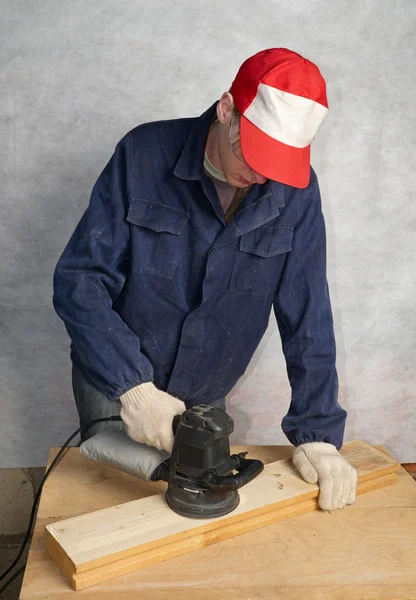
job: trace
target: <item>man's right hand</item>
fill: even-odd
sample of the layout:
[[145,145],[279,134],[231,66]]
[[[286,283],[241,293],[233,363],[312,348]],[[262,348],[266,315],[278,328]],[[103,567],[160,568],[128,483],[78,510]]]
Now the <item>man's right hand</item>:
[[172,426],[174,417],[183,413],[186,408],[184,402],[156,388],[153,383],[148,382],[132,388],[120,397],[122,407],[120,415],[127,429],[128,436],[134,440],[171,453],[174,440],[173,430]]

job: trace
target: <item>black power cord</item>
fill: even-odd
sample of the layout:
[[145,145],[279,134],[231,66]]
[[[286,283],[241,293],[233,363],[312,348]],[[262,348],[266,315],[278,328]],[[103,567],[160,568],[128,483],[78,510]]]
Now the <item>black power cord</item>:
[[[0,581],[2,581],[13,569],[19,561],[24,551],[26,545],[30,537],[33,525],[37,507],[45,481],[50,473],[59,461],[71,441],[81,432],[87,430],[96,423],[110,421],[120,421],[122,420],[120,416],[111,416],[111,417],[95,419],[77,429],[67,440],[62,447],[46,472],[41,482],[33,502],[31,514],[26,534],[24,540],[17,556],[11,565],[7,568],[5,572],[0,575]],[[7,584],[0,589],[1,594],[13,580],[13,577]]]

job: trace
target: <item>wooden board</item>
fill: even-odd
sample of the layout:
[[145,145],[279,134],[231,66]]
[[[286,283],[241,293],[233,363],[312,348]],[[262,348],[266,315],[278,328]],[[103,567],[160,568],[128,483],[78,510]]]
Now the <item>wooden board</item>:
[[[164,482],[148,483],[114,468],[85,459],[76,447],[68,449],[46,482],[41,497],[19,600],[67,600],[71,597],[84,600],[136,600],[141,597],[150,600],[248,600],[269,600],[273,598],[295,598],[299,600],[357,600],[416,600],[416,483],[403,467],[399,469],[399,483],[359,496],[354,504],[344,510],[330,513],[318,510],[293,518],[282,520],[244,534],[129,573],[78,591],[73,590],[60,568],[47,552],[44,540],[45,525],[123,503],[162,493],[165,488]],[[259,458],[265,464],[292,457],[293,446],[233,446],[231,453],[248,451],[249,456]],[[61,448],[51,448],[48,460],[49,466]],[[377,449],[390,455],[389,450],[378,444]]]
[[[319,487],[308,484],[302,480],[289,459],[267,464],[263,473],[252,482],[240,490],[241,504],[230,514],[216,519],[196,520],[179,516],[168,508],[163,493],[153,496],[51,524],[45,526],[45,539],[48,552],[58,564],[74,589],[81,589],[168,559],[288,518],[316,510],[318,506]],[[358,495],[396,483],[400,464],[389,456],[362,442],[356,441],[344,445],[341,452],[358,471]]]

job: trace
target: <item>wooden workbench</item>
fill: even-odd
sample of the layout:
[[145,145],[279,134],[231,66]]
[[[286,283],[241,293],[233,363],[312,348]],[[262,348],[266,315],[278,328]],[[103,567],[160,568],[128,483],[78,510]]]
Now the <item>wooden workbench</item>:
[[[358,497],[355,504],[333,513],[318,511],[269,526],[84,590],[73,591],[57,565],[47,554],[44,544],[44,526],[48,523],[112,506],[164,491],[167,485],[163,482],[149,484],[109,467],[104,467],[81,457],[77,448],[70,448],[44,486],[21,592],[20,600],[93,600],[127,600],[131,599],[168,600],[225,600],[323,599],[334,600],[409,600],[416,599],[416,483],[404,469],[399,470],[399,483]],[[248,450],[249,456],[259,458],[266,463],[290,457],[294,448],[290,446],[269,447],[232,447],[233,452]],[[50,452],[49,464],[57,454],[58,448]]]

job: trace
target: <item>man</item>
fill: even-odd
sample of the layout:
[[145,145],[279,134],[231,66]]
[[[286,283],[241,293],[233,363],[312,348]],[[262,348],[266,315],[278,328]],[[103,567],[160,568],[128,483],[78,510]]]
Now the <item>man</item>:
[[343,440],[346,412],[339,406],[333,325],[326,275],[326,251],[325,228],[317,177],[310,165],[310,144],[328,111],[325,82],[317,66],[291,50],[276,48],[262,51],[243,62],[230,89],[200,117],[146,123],[133,129],[120,141],[94,187],[88,207],[58,262],[54,280],[54,305],[71,338],[74,392],[81,423],[119,413],[130,438],[170,452],[173,443],[172,418],[194,404],[209,403],[224,407],[224,398],[243,374],[267,327],[271,309],[276,316],[292,391],[290,407],[281,427],[294,448],[293,461],[304,480],[320,485],[320,506],[330,511],[355,501],[356,473],[339,452]]

